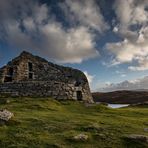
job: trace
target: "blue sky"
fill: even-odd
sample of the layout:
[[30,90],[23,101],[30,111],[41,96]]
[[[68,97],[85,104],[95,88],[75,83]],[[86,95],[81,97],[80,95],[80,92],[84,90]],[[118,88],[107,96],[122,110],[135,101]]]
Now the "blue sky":
[[[10,60],[21,53],[21,51],[26,50],[43,57],[50,61],[82,70],[87,76],[89,80],[92,91],[102,91],[103,89],[112,87],[112,83],[117,86],[128,79],[128,85],[127,89],[138,88],[134,86],[140,86],[141,89],[147,89],[148,85],[148,81],[145,80],[148,75],[148,0],[20,0],[0,0],[0,67],[7,63]],[[132,88],[131,87],[130,83],[132,83]]]

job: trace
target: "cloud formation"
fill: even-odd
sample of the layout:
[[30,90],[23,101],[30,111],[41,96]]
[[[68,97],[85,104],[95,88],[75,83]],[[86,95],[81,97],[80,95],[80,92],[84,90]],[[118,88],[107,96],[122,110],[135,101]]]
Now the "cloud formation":
[[147,86],[148,82],[148,76],[140,79],[138,79],[131,81],[127,81],[127,80],[120,83],[115,83],[117,84],[111,83],[107,83],[105,87],[99,90],[105,92],[109,92],[119,90],[145,90],[147,89],[148,91],[148,84]]
[[[108,66],[126,63],[129,65],[128,69],[134,71],[148,70],[148,0],[116,0],[113,7],[116,17],[113,16],[110,25],[108,16],[103,13],[102,8],[106,11],[110,10],[97,3],[97,0],[69,0],[57,1],[56,6],[57,10],[53,11],[52,6],[48,3],[43,3],[38,0],[14,0],[0,0],[0,41],[11,47],[8,48],[16,49],[20,51],[25,49],[61,63],[80,63],[85,60],[96,57],[100,54],[104,57],[99,59],[104,59],[109,55],[113,59]],[[120,36],[121,40],[116,42],[107,43],[108,40],[103,35],[104,32],[111,29],[111,31]],[[102,45],[106,41],[107,52],[104,47],[100,53],[97,48]],[[101,3],[107,4],[107,0]],[[100,37],[104,38],[100,42]],[[108,19],[108,23],[104,21]],[[61,18],[58,18],[59,14]]]
[[129,69],[132,70],[147,70],[148,68],[148,9],[147,11],[148,5],[148,1],[146,0],[140,0],[142,1],[134,0],[116,0],[115,3],[114,8],[117,16],[117,20],[119,23],[114,27],[113,31],[121,36],[123,40],[118,42],[112,43],[107,43],[106,46],[109,51],[114,54],[115,57],[113,61],[113,65],[124,63],[134,63],[134,65],[130,66]]
[[12,47],[22,50],[26,49],[29,50],[35,51],[48,58],[53,59],[59,62],[68,63],[79,63],[90,58],[96,57],[100,53],[95,49],[96,45],[95,38],[96,36],[92,29],[101,32],[107,28],[107,26],[100,12],[99,7],[95,4],[95,0],[91,1],[88,0],[84,1],[74,1],[72,0],[68,1],[64,1],[61,5],[70,8],[65,10],[71,15],[68,19],[69,23],[73,24],[72,17],[76,24],[69,27],[65,27],[62,22],[56,20],[56,15],[52,14],[50,10],[50,7],[45,4],[42,4],[37,1],[31,0],[21,0],[23,1],[15,0],[15,4],[13,0],[0,0],[0,20],[1,18],[0,27],[0,40],[8,44]]
[[106,22],[105,22],[103,17],[100,11],[100,9],[95,0],[65,0],[65,3],[63,3],[60,5],[62,9],[65,13],[65,16],[71,21],[73,25],[78,24],[78,23],[89,28],[95,29],[96,30],[100,32],[100,33],[109,28],[109,27]]

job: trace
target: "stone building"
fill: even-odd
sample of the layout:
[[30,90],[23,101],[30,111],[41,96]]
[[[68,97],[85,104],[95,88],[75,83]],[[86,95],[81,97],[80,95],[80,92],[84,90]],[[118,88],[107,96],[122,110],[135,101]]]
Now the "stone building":
[[47,61],[41,57],[35,56],[28,52],[24,51],[17,57],[11,61],[5,66],[0,69],[0,93],[3,94],[9,94],[15,96],[33,96],[33,97],[37,96],[47,97],[49,96],[56,99],[65,99],[82,100],[88,102],[93,102],[89,86],[88,81],[84,73],[76,69],[71,68],[57,65]]

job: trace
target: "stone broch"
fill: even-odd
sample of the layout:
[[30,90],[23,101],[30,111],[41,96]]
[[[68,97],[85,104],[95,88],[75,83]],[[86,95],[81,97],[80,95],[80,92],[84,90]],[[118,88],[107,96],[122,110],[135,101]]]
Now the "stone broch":
[[24,51],[17,57],[11,61],[5,66],[0,69],[0,94],[8,94],[12,96],[37,96],[47,97],[49,96],[56,99],[65,99],[82,100],[90,103],[93,102],[92,96],[91,95],[89,86],[88,81],[84,73],[79,70],[67,67],[57,65],[47,61],[41,57],[35,56],[28,52]]

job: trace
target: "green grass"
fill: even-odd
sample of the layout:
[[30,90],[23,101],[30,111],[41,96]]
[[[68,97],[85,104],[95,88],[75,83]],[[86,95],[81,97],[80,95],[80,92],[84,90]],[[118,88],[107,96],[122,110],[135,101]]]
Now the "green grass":
[[[101,105],[87,107],[82,103],[74,101],[57,101],[52,99],[46,98],[12,98],[8,104],[1,104],[0,108],[5,108],[14,113],[14,118],[5,125],[0,125],[0,148],[47,148],[111,148],[145,148],[147,147],[146,143],[136,142],[130,140],[124,137],[129,134],[142,134],[148,136],[148,133],[143,130],[148,127],[148,106],[141,107],[131,107],[119,109],[110,109],[105,106]],[[72,138],[80,133],[87,134],[89,137],[88,141],[76,141]]]

